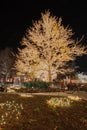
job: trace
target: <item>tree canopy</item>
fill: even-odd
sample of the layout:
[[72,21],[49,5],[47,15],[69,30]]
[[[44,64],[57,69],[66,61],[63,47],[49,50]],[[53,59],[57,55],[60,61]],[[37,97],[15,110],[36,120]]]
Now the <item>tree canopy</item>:
[[62,73],[70,72],[74,70],[70,68],[65,69],[67,65],[68,62],[73,61],[75,60],[77,56],[82,56],[82,55],[87,53],[86,47],[81,45],[81,40],[74,40],[72,37],[74,34],[72,30],[69,26],[65,27],[63,26],[62,22],[62,18],[57,18],[56,16],[52,16],[50,12],[48,11],[44,12],[46,13],[41,13],[41,19],[37,21],[33,22],[33,26],[27,29],[26,32],[26,33],[22,39],[21,42],[22,45],[26,46],[23,50],[19,49],[19,55],[17,55],[17,59],[15,64],[15,68],[17,68],[17,70],[25,73],[34,73],[35,77],[40,78],[41,78],[48,81],[52,81],[52,79],[56,78],[57,74]]

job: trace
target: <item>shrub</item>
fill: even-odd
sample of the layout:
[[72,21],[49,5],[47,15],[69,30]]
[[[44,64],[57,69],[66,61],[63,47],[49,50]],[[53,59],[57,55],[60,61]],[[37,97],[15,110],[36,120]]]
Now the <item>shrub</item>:
[[35,82],[31,81],[30,82],[26,82],[22,83],[23,86],[27,88],[33,88],[31,87],[38,88],[45,88],[50,87],[48,86],[52,83],[40,81],[33,81]]

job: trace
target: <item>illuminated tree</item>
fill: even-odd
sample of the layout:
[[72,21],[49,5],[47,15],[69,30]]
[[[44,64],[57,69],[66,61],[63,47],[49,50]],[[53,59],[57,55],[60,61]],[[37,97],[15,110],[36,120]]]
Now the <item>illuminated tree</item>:
[[16,59],[17,59],[14,66],[17,70],[18,71],[22,73],[20,74],[26,74],[30,76],[32,80],[33,79],[35,78],[36,65],[37,66],[39,62],[39,54],[37,54],[38,52],[37,53],[37,48],[36,48],[31,45],[28,46],[28,44],[24,49],[20,50],[22,49],[18,49],[19,51],[19,55],[16,55]]
[[2,75],[6,78],[9,73],[11,72],[11,68],[12,68],[14,62],[14,58],[12,54],[12,49],[7,47],[8,48],[6,48],[2,50],[1,49],[0,56],[0,75]]
[[69,26],[65,27],[62,24],[62,19],[60,18],[56,18],[56,17],[51,15],[49,11],[44,12],[46,13],[41,13],[41,19],[33,23],[33,25],[31,28],[27,29],[26,33],[21,42],[21,44],[26,46],[24,49],[20,50],[19,51],[19,55],[17,56],[17,60],[15,66],[18,70],[27,72],[31,72],[33,71],[37,76],[41,77],[42,75],[43,79],[45,75],[48,80],[48,81],[52,81],[52,79],[56,77],[56,75],[60,73],[64,73],[69,71],[73,71],[70,68],[66,69],[65,68],[68,62],[73,61],[75,60],[77,56],[82,56],[82,55],[87,53],[86,48],[79,43],[83,40],[73,40],[72,37],[74,34]]

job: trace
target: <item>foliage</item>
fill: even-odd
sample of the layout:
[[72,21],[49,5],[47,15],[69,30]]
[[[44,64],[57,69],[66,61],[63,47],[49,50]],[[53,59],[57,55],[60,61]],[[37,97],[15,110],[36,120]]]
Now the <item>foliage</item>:
[[35,82],[29,81],[31,82],[26,82],[22,83],[24,87],[29,88],[47,88],[51,83],[40,81],[42,82],[38,81],[33,81]]
[[11,71],[12,67],[14,63],[14,57],[12,53],[12,49],[7,47],[8,48],[3,49],[0,53],[0,75],[7,76],[9,76],[7,75],[11,73]]
[[37,78],[41,78],[42,80],[49,81],[49,82],[56,78],[57,74],[63,73],[70,72],[74,71],[74,68],[70,68],[68,65],[68,62],[73,61],[75,60],[77,56],[82,56],[82,55],[87,53],[86,48],[86,47],[81,45],[80,43],[82,40],[83,39],[77,40],[73,40],[72,38],[74,34],[72,30],[69,26],[65,27],[63,26],[62,22],[62,18],[56,18],[56,17],[51,15],[49,11],[44,12],[46,13],[41,13],[41,19],[35,22],[33,22],[33,26],[31,28],[27,29],[25,36],[22,38],[21,43],[22,46],[25,46],[25,48],[21,49],[23,50],[19,49],[19,55],[17,55],[17,60],[14,67],[18,69],[18,71],[21,71],[25,73],[29,73],[33,72],[36,77]]

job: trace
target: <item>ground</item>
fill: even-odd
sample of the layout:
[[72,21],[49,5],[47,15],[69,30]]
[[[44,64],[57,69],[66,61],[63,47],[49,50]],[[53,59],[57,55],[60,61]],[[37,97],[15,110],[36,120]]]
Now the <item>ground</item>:
[[0,96],[0,126],[2,129],[0,130],[87,130],[87,101],[86,101],[82,99],[76,100],[78,99],[77,97],[70,99],[67,100],[67,98],[63,96],[63,97],[55,95],[54,96],[50,95],[41,95],[27,94],[25,95],[22,93],[17,94],[13,93],[14,94],[8,93],[1,93]]
[[85,84],[84,90],[81,86],[81,90],[70,91],[62,90],[58,89],[60,88],[48,88],[44,89],[36,88],[27,89],[20,86],[12,86],[8,87],[7,91],[1,92],[0,95],[0,130],[45,130],[87,130],[87,88]]

